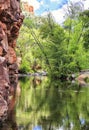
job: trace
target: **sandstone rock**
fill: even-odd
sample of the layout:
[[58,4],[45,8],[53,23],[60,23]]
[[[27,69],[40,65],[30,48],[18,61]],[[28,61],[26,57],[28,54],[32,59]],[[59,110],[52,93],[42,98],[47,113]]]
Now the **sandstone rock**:
[[3,118],[3,122],[7,117],[7,112],[8,110],[7,103],[1,95],[0,98],[0,120],[1,122]]
[[0,56],[4,55],[3,54],[3,49],[1,45],[0,47]]
[[[15,96],[16,87],[18,80],[18,78],[16,74],[18,73],[18,67],[16,63],[17,57],[16,59],[16,54],[14,49],[16,46],[16,40],[19,34],[19,31],[23,21],[24,17],[22,14],[20,7],[20,0],[0,0],[0,122],[5,120],[8,117],[7,112],[8,110],[10,114],[10,112],[8,108],[10,108],[8,104],[11,104],[14,108],[14,102],[13,105],[9,102],[13,102],[13,100],[9,100],[9,97],[11,93],[12,87],[14,91],[12,94],[12,97],[16,97]],[[12,98],[14,99],[16,98]]]
[[15,50],[11,47],[9,45],[8,51],[6,57],[8,64],[12,64],[16,62],[17,59],[16,56]]
[[9,42],[9,46],[11,46],[13,48],[17,47],[16,46],[16,40],[13,40]]

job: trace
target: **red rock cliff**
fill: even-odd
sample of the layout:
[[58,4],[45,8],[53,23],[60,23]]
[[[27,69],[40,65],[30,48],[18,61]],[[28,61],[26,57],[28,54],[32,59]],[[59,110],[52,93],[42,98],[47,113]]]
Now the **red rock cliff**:
[[15,51],[16,41],[18,37],[20,28],[22,24],[24,18],[21,12],[20,5],[20,0],[0,0],[0,122],[5,120],[7,118],[10,105],[11,105],[10,102],[11,98],[8,97],[13,96],[14,96],[13,90],[15,90],[17,82],[17,78],[15,74],[18,72],[17,67],[16,60],[17,60]]

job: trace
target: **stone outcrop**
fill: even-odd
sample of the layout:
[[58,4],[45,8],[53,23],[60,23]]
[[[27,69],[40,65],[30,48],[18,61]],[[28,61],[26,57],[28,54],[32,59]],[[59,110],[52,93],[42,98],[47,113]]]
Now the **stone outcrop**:
[[[78,83],[83,86],[85,86],[89,84],[89,82],[88,84],[89,80],[89,73],[85,72],[85,73],[80,74],[77,78]],[[88,82],[87,81],[88,79]]]
[[30,6],[28,2],[22,2],[23,9],[24,11],[29,13],[30,14],[34,15],[34,8],[31,4]]
[[20,7],[20,0],[0,0],[0,122],[4,121],[6,118],[7,120],[9,108],[11,105],[12,100],[15,95],[15,93],[18,77],[17,78],[16,73],[18,73],[18,70],[16,62],[17,61],[16,52],[15,54],[16,41],[18,37],[20,28],[23,22],[24,16],[22,14]]

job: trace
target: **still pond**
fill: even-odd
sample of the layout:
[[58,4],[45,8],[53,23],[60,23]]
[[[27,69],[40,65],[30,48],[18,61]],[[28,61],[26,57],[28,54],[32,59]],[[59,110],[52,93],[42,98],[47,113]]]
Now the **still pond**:
[[20,78],[19,83],[18,82],[20,89],[21,93],[17,99],[16,104],[16,113],[14,113],[13,117],[13,121],[11,121],[6,124],[5,123],[4,129],[1,130],[89,130],[89,87],[88,85],[84,86],[79,85],[77,82],[62,82],[55,80],[56,81],[51,81],[46,77],[23,77],[25,78]]

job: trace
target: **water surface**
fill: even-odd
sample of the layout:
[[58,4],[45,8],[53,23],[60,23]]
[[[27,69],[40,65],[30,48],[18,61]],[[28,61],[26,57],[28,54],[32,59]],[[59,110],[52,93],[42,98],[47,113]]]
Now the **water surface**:
[[[89,130],[89,86],[80,86],[78,83],[74,82],[75,83],[67,82],[63,82],[65,83],[55,80],[56,81],[51,81],[47,78],[39,77],[37,77],[32,78],[21,78],[19,82],[21,90],[21,94],[17,100],[16,109],[16,113],[15,122],[17,126],[12,128],[14,130]],[[7,129],[10,130],[12,129]]]

